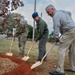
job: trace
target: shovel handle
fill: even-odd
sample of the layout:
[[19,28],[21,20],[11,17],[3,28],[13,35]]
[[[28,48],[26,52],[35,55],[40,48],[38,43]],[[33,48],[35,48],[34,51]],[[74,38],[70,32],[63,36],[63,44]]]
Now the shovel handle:
[[36,42],[34,42],[30,49],[28,51],[27,56],[28,56],[31,50]]
[[43,57],[41,61],[42,63],[45,58],[55,45],[57,43],[55,42],[49,49],[45,55]]
[[[44,59],[52,49],[56,44],[58,42],[55,42],[49,49],[48,51],[43,57],[41,61],[42,63]],[[61,34],[59,38],[63,37],[62,36]]]
[[9,52],[11,52],[12,45],[13,45],[14,38],[12,38],[12,39]]

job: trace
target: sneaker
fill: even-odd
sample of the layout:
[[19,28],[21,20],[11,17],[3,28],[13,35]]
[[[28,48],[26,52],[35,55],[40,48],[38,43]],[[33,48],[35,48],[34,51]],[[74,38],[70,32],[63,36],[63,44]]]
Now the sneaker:
[[65,74],[60,72],[54,71],[50,72],[49,73],[49,74],[54,75],[65,75]]
[[70,69],[63,69],[66,71],[71,72],[75,72],[74,70]]

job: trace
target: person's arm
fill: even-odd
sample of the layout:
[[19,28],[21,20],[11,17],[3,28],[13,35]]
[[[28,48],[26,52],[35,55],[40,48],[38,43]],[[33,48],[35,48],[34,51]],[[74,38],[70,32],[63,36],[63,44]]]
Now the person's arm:
[[45,25],[41,23],[40,26],[39,31],[38,35],[39,34],[35,41],[37,42],[37,41],[41,39],[44,33],[44,31],[45,27],[44,29]]
[[53,18],[53,25],[54,31],[55,41],[58,42],[59,42],[59,38],[60,28],[61,23],[60,25],[60,17],[59,16],[55,16],[57,17]]

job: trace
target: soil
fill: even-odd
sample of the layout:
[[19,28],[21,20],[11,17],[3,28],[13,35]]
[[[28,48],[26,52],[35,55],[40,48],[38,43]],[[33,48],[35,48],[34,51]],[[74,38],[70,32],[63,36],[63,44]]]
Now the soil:
[[[47,61],[43,62],[43,64],[36,68],[35,69],[36,75],[52,75],[48,73],[50,72],[53,71],[55,71],[56,70],[58,62],[56,58],[55,59],[53,58],[48,58]],[[66,62],[65,63],[64,68],[68,68],[69,67],[69,63],[67,59],[66,58]],[[75,72],[66,72],[65,70],[65,75],[75,75]]]
[[36,75],[51,75],[49,73],[50,71],[54,71],[56,69],[57,65],[57,60],[55,59],[49,59],[46,61],[44,61],[42,65],[36,68],[35,69]]
[[7,58],[1,58],[0,56],[0,75],[1,75],[6,72],[8,72],[12,70],[18,66],[18,64]]
[[31,65],[28,64],[24,61],[20,59],[13,57],[0,54],[0,57],[3,58],[7,58],[20,65],[18,65],[18,66],[9,72],[7,72],[1,75],[36,75],[34,71],[30,69]]

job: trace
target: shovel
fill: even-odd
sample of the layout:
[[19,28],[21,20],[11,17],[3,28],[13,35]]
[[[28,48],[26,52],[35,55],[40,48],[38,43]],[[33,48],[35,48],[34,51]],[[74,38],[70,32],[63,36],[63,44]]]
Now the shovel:
[[11,56],[14,54],[12,52],[11,54],[11,49],[13,44],[14,38],[12,38],[12,39],[9,51],[10,52],[6,53],[6,55]]
[[31,66],[31,69],[33,69],[39,66],[43,63],[43,61],[45,58],[55,45],[57,43],[54,43],[49,49],[47,53],[43,56],[42,60],[37,62]]
[[34,42],[30,49],[29,49],[26,57],[25,55],[22,59],[22,60],[27,61],[29,58],[29,54],[31,50],[36,42]]

